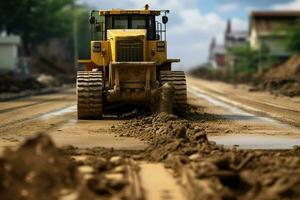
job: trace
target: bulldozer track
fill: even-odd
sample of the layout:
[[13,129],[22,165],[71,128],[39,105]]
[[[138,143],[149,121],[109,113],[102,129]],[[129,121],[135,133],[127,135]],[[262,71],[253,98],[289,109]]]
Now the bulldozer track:
[[173,87],[175,88],[174,103],[173,107],[174,111],[175,114],[179,115],[183,115],[186,113],[187,101],[187,95],[186,80],[185,73],[182,71],[161,71],[160,74],[160,80],[162,85],[168,82],[172,83]]
[[78,119],[97,119],[102,118],[103,110],[103,87],[102,72],[100,71],[95,72],[87,71],[81,71],[77,73],[77,107]]

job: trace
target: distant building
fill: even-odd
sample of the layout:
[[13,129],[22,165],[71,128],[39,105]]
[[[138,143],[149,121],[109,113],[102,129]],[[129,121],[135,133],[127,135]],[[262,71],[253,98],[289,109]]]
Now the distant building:
[[19,46],[21,41],[19,36],[8,36],[2,35],[4,36],[0,36],[0,72],[7,72],[16,70],[18,66],[18,46]]
[[209,60],[210,63],[213,68],[222,68],[224,67],[226,63],[225,62],[225,49],[224,45],[218,45],[216,40],[217,39],[213,38],[210,45]]
[[248,41],[248,31],[233,31],[232,28],[231,20],[228,20],[226,29],[224,37],[224,41],[225,47],[228,51],[229,49],[237,46],[246,44]]
[[227,67],[233,67],[238,63],[240,59],[230,53],[230,49],[240,46],[245,45],[248,43],[248,38],[249,36],[248,31],[233,31],[232,27],[231,20],[228,20],[227,25],[224,36],[224,42],[226,53],[225,58]]
[[300,16],[300,11],[256,11],[251,13],[250,18],[250,44],[251,48],[256,50],[260,50],[261,46],[264,45],[268,48],[270,55],[281,58],[285,58],[291,56],[287,49],[283,41],[286,33],[280,30],[281,27],[286,26],[291,26],[296,23]]

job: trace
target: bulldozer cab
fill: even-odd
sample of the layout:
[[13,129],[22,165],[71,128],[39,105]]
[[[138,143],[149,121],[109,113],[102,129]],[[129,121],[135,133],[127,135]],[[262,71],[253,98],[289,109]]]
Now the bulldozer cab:
[[[167,16],[168,10],[157,11],[159,10],[146,10],[146,7],[145,10],[121,10],[99,11],[92,11],[90,16],[91,32],[91,40],[107,40],[107,31],[114,29],[142,29],[146,30],[147,36],[147,41],[154,40],[161,40],[166,41],[166,24],[168,20]],[[165,13],[160,22],[157,17],[162,14],[160,13]]]

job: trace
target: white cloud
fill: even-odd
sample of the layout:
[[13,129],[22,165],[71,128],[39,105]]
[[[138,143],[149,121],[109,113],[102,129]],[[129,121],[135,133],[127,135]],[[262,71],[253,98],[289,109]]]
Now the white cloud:
[[244,31],[248,30],[248,22],[245,21],[238,18],[233,18],[232,21],[232,26],[233,30],[238,31]]
[[218,9],[220,12],[224,12],[225,13],[234,11],[238,9],[240,7],[235,3],[230,3],[228,4],[223,4],[218,7]]
[[186,9],[184,10],[178,11],[178,13],[177,13],[181,20],[179,23],[171,27],[169,31],[175,34],[179,35],[184,34],[202,33],[215,32],[217,29],[224,28],[225,25],[223,20],[217,15],[213,13],[203,14],[197,9]]
[[[88,3],[98,9],[123,8],[142,8],[146,3],[149,4],[151,9],[170,9],[171,11],[169,16],[168,31],[168,56],[171,58],[180,58],[182,62],[176,66],[177,69],[181,68],[188,69],[204,62],[206,62],[208,55],[208,48],[212,37],[216,36],[221,43],[223,39],[223,35],[226,25],[226,20],[216,13],[215,12],[203,13],[197,6],[197,0],[163,0],[111,0],[107,1],[91,0],[79,0],[82,2]],[[233,28],[242,29],[246,27],[246,23],[238,19],[233,19]]]
[[245,10],[247,13],[252,13],[250,12],[260,10],[262,9],[254,6],[247,6],[246,5]]
[[273,6],[272,5],[272,9],[277,10],[300,10],[300,0],[294,0],[288,3],[277,4]]

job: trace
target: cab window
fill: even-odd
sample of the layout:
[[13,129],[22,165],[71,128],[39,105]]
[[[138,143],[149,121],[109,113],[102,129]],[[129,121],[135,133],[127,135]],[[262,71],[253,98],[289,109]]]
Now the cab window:
[[147,28],[146,23],[146,16],[132,16],[131,23],[131,28],[134,29],[145,29]]
[[147,34],[148,40],[156,40],[156,31],[155,16],[153,15],[110,15],[105,17],[105,23],[106,31],[109,29],[147,29]]
[[128,29],[129,27],[129,25],[128,16],[123,16],[119,15],[121,16],[114,16],[113,21],[113,28],[116,29]]

